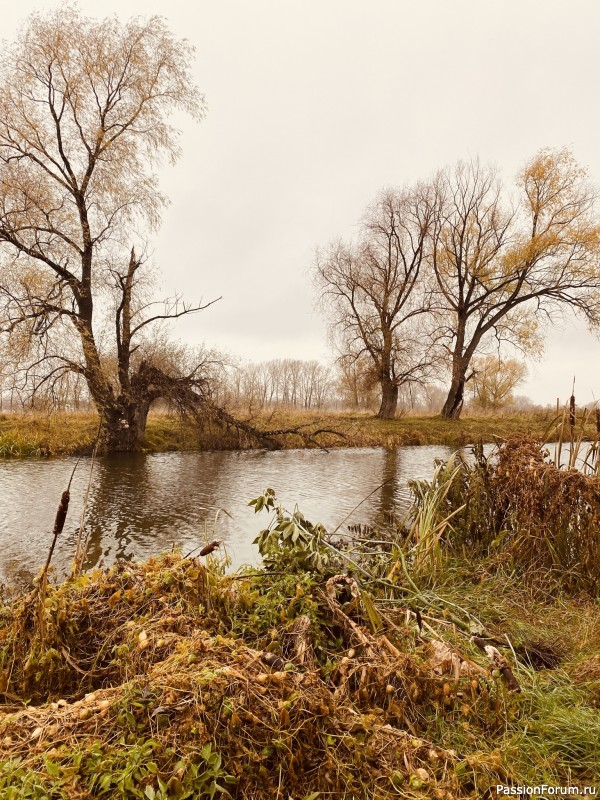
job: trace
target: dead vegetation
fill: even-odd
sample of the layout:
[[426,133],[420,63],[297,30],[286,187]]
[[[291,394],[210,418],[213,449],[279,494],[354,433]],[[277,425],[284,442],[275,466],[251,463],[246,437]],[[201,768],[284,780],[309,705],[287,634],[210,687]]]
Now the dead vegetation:
[[[471,464],[462,459],[452,475],[445,466],[436,475],[437,487],[444,486],[448,503],[443,508],[444,513],[455,513],[452,522],[453,532],[446,539],[447,549],[486,556],[495,555],[510,563],[518,573],[527,575],[529,579],[555,579],[569,589],[595,591],[600,579],[600,480],[595,465],[587,472],[572,467],[560,468],[553,460],[549,449],[530,437],[519,436],[509,439],[490,460],[484,456],[481,448],[476,448],[475,464]],[[590,443],[589,449],[594,450],[596,444]]]
[[[507,708],[516,704],[504,684],[483,664],[451,654],[451,664],[460,663],[458,675],[432,659],[432,644],[405,616],[377,631],[368,624],[362,589],[347,575],[332,576],[324,588],[303,578],[279,580],[268,575],[222,577],[195,561],[171,554],[140,565],[116,565],[49,589],[45,604],[45,637],[40,639],[31,594],[3,607],[0,633],[4,703],[0,715],[0,788],[21,787],[14,797],[95,797],[102,789],[107,797],[207,797],[215,784],[242,798],[307,797],[312,791],[335,797],[396,797],[401,787],[416,791],[426,787],[433,797],[469,797],[475,786],[486,786],[506,771],[497,757],[478,756],[477,762],[427,737],[427,716],[462,709],[465,717],[499,730]],[[203,784],[194,765],[208,771],[213,754],[219,753],[219,769]]]
[[[11,601],[2,610],[0,633],[4,703],[0,711],[0,789],[7,798],[175,797],[212,797],[222,789],[239,798],[291,798],[479,797],[495,783],[522,779],[522,765],[500,755],[499,748],[532,722],[521,707],[534,703],[537,691],[527,669],[516,664],[524,692],[513,692],[496,665],[441,615],[437,621],[424,608],[420,626],[414,613],[379,598],[374,618],[367,591],[345,573],[332,576],[324,583],[306,575],[260,573],[228,576],[172,553],[139,565],[119,564],[107,571],[98,570],[49,589],[45,603],[45,637],[40,639],[32,593]],[[582,763],[573,763],[565,753],[553,768],[556,776],[593,774],[591,749]],[[582,661],[574,674],[587,686],[591,668]],[[505,659],[512,661],[511,649],[504,645]]]

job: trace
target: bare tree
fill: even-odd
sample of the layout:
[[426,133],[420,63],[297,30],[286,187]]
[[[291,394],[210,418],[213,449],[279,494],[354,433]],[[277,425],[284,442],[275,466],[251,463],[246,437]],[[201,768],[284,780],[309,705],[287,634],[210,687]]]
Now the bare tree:
[[304,361],[301,378],[301,396],[302,404],[305,409],[318,408],[323,407],[329,396],[332,386],[332,382],[331,369],[315,360]]
[[437,361],[437,353],[428,337],[425,322],[429,303],[423,268],[427,257],[426,247],[435,218],[436,200],[434,193],[427,187],[420,185],[413,189],[383,192],[365,214],[358,242],[349,244],[340,242],[333,243],[317,257],[316,281],[322,293],[322,301],[330,320],[332,336],[345,363],[366,356],[371,362],[374,379],[381,387],[381,401],[378,417],[393,418],[397,408],[399,387],[407,383],[422,382],[430,375]]
[[461,412],[466,384],[474,375],[471,365],[474,355],[494,336],[498,342],[509,341],[525,348],[540,347],[539,327],[569,306],[579,312],[594,326],[600,321],[600,222],[595,208],[596,194],[586,185],[584,173],[569,152],[544,150],[530,161],[518,178],[522,199],[517,209],[511,209],[503,199],[502,187],[494,170],[473,162],[442,172],[435,182],[440,208],[432,238],[432,261],[437,290],[436,304],[439,330],[446,340],[446,347],[451,359],[451,383],[442,413],[446,417],[458,417]]
[[[99,411],[105,443],[111,449],[132,449],[142,436],[149,407],[158,398],[205,398],[208,386],[201,362],[186,372],[157,363],[149,344],[154,323],[202,311],[209,303],[187,304],[176,298],[157,306],[143,301],[142,261],[132,248],[131,230],[157,226],[164,201],[152,169],[161,158],[178,158],[177,132],[171,121],[174,112],[184,110],[199,120],[204,104],[190,77],[191,46],[172,37],[160,18],[134,19],[122,26],[114,17],[98,22],[83,17],[74,7],[47,15],[34,14],[15,45],[5,53],[0,76],[0,294],[3,300],[2,327],[13,344],[28,342],[27,367],[35,392],[69,372],[82,376]],[[112,314],[112,337],[106,339],[107,323],[100,311]],[[116,358],[116,370],[111,375],[110,360]]]

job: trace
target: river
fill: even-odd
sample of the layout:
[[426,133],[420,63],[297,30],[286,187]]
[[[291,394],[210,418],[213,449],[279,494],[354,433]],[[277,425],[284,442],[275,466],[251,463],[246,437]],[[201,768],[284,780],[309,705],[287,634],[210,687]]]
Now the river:
[[[258,563],[258,551],[252,541],[268,519],[266,511],[256,515],[246,503],[271,485],[283,505],[292,511],[296,503],[306,517],[331,529],[338,525],[362,499],[366,500],[352,513],[347,523],[378,524],[391,513],[401,514],[411,502],[407,480],[432,476],[434,457],[447,458],[451,450],[440,445],[387,449],[379,448],[336,449],[329,452],[309,450],[210,452],[189,452],[101,457],[95,462],[85,522],[90,538],[87,566],[112,563],[117,559],[141,559],[176,546],[186,552],[213,538],[222,539],[233,566]],[[0,460],[0,581],[11,584],[24,584],[36,573],[48,553],[57,505],[77,459],[67,457],[50,460]],[[56,576],[64,575],[72,560],[90,468],[90,458],[81,458],[73,479],[69,514],[53,558]]]
[[[382,524],[392,514],[401,515],[410,505],[409,479],[431,478],[436,458],[447,459],[452,449],[437,445],[408,447],[334,449],[329,452],[313,450],[188,452],[104,456],[95,461],[84,527],[90,538],[86,567],[111,564],[117,559],[141,559],[176,546],[186,553],[213,539],[222,539],[233,570],[243,564],[258,564],[260,555],[252,540],[269,521],[266,511],[256,515],[247,502],[272,486],[283,506],[292,511],[296,503],[307,518],[332,530],[350,514],[345,524]],[[77,461],[73,456],[48,460],[34,459],[0,460],[0,582],[16,586],[29,582],[45,561],[52,538],[52,529],[58,503]],[[56,578],[66,575],[73,558],[92,459],[80,458],[72,483],[69,513],[52,561]],[[568,447],[563,447],[563,459],[568,457]]]

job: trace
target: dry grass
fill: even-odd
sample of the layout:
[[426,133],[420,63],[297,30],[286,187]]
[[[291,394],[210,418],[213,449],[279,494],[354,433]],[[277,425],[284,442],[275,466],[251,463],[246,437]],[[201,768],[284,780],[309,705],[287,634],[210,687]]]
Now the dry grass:
[[[539,444],[520,436],[503,447],[497,461],[439,465],[435,480],[443,487],[424,526],[434,533],[436,557],[422,559],[423,574],[415,568],[414,540],[399,528],[367,534],[386,546],[355,564],[361,583],[344,573],[335,558],[322,575],[282,559],[270,569],[227,575],[213,555],[206,564],[171,553],[141,564],[119,563],[44,589],[42,604],[38,586],[0,604],[0,796],[7,800],[170,799],[230,797],[240,800],[389,800],[393,798],[455,800],[488,796],[496,784],[584,785],[600,778],[600,608],[598,601],[600,478],[557,468],[542,457]],[[472,640],[473,625],[511,666],[522,692],[512,693]],[[435,643],[446,653],[443,669],[430,660]],[[166,439],[173,419],[154,420]],[[442,529],[433,510],[445,520],[468,501]]]
[[371,632],[359,606],[343,609],[337,598],[299,575],[278,580],[270,575],[222,577],[194,561],[171,554],[140,565],[118,565],[50,590],[46,603],[45,639],[36,628],[31,595],[3,607],[0,627],[1,677],[6,703],[0,710],[0,790],[3,797],[89,798],[101,787],[106,797],[212,797],[213,782],[229,789],[235,797],[256,800],[293,797],[378,798],[409,797],[468,798],[510,774],[496,755],[477,750],[475,759],[425,737],[428,717],[453,716],[468,697],[469,712],[460,711],[461,719],[502,728],[513,701],[483,667],[479,678],[465,677],[449,691],[445,679],[432,671],[418,630],[394,623],[388,630]]
[[98,427],[98,419],[96,414],[88,413],[71,413],[49,414],[38,412],[30,413],[8,413],[0,414],[0,457],[23,456],[33,456],[44,457],[53,455],[91,452],[97,435]]
[[[380,420],[370,414],[333,412],[321,413],[278,410],[273,413],[262,413],[249,417],[240,412],[239,416],[261,429],[291,428],[302,425],[308,431],[323,427],[339,431],[343,436],[325,434],[319,440],[328,447],[394,446],[436,444],[460,446],[480,441],[491,442],[519,433],[542,437],[550,423],[546,414],[467,417],[457,421],[431,417],[406,416],[395,420]],[[25,414],[0,413],[0,456],[45,456],[91,452],[97,432],[97,416],[92,413],[71,414],[34,412]],[[156,413],[150,415],[146,435],[145,448],[151,452],[208,449],[247,449],[258,446],[248,436],[207,422],[202,429],[190,420],[183,420],[176,416]],[[281,441],[285,448],[305,447],[306,443],[301,437],[291,435]]]

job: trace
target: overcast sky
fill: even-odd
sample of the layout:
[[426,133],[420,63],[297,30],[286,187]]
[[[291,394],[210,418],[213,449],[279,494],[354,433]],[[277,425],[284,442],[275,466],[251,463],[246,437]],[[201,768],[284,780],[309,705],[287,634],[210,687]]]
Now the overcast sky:
[[[484,0],[217,0],[193,3],[180,0],[108,0],[101,4],[84,0],[79,5],[88,14],[105,16],[115,12],[123,19],[136,14],[164,15],[176,36],[185,37],[197,48],[194,75],[208,103],[208,117],[200,124],[181,119],[183,158],[161,174],[161,186],[172,201],[152,245],[165,292],[182,291],[189,300],[224,296],[220,302],[196,318],[183,320],[176,331],[183,340],[210,344],[254,361],[286,356],[328,359],[330,354],[322,321],[314,310],[314,297],[308,274],[316,247],[335,237],[351,237],[364,208],[384,185],[399,185],[429,176],[438,168],[473,155],[496,164],[509,181],[539,148],[569,146],[595,183],[600,184],[599,105],[598,101],[600,5],[596,0],[505,0],[501,3]],[[566,398],[576,373],[578,401],[600,397],[599,343],[581,323],[550,333],[543,362],[529,364],[529,379],[519,391],[542,403]],[[2,4],[2,37],[11,40],[28,13],[57,5],[33,0]]]

